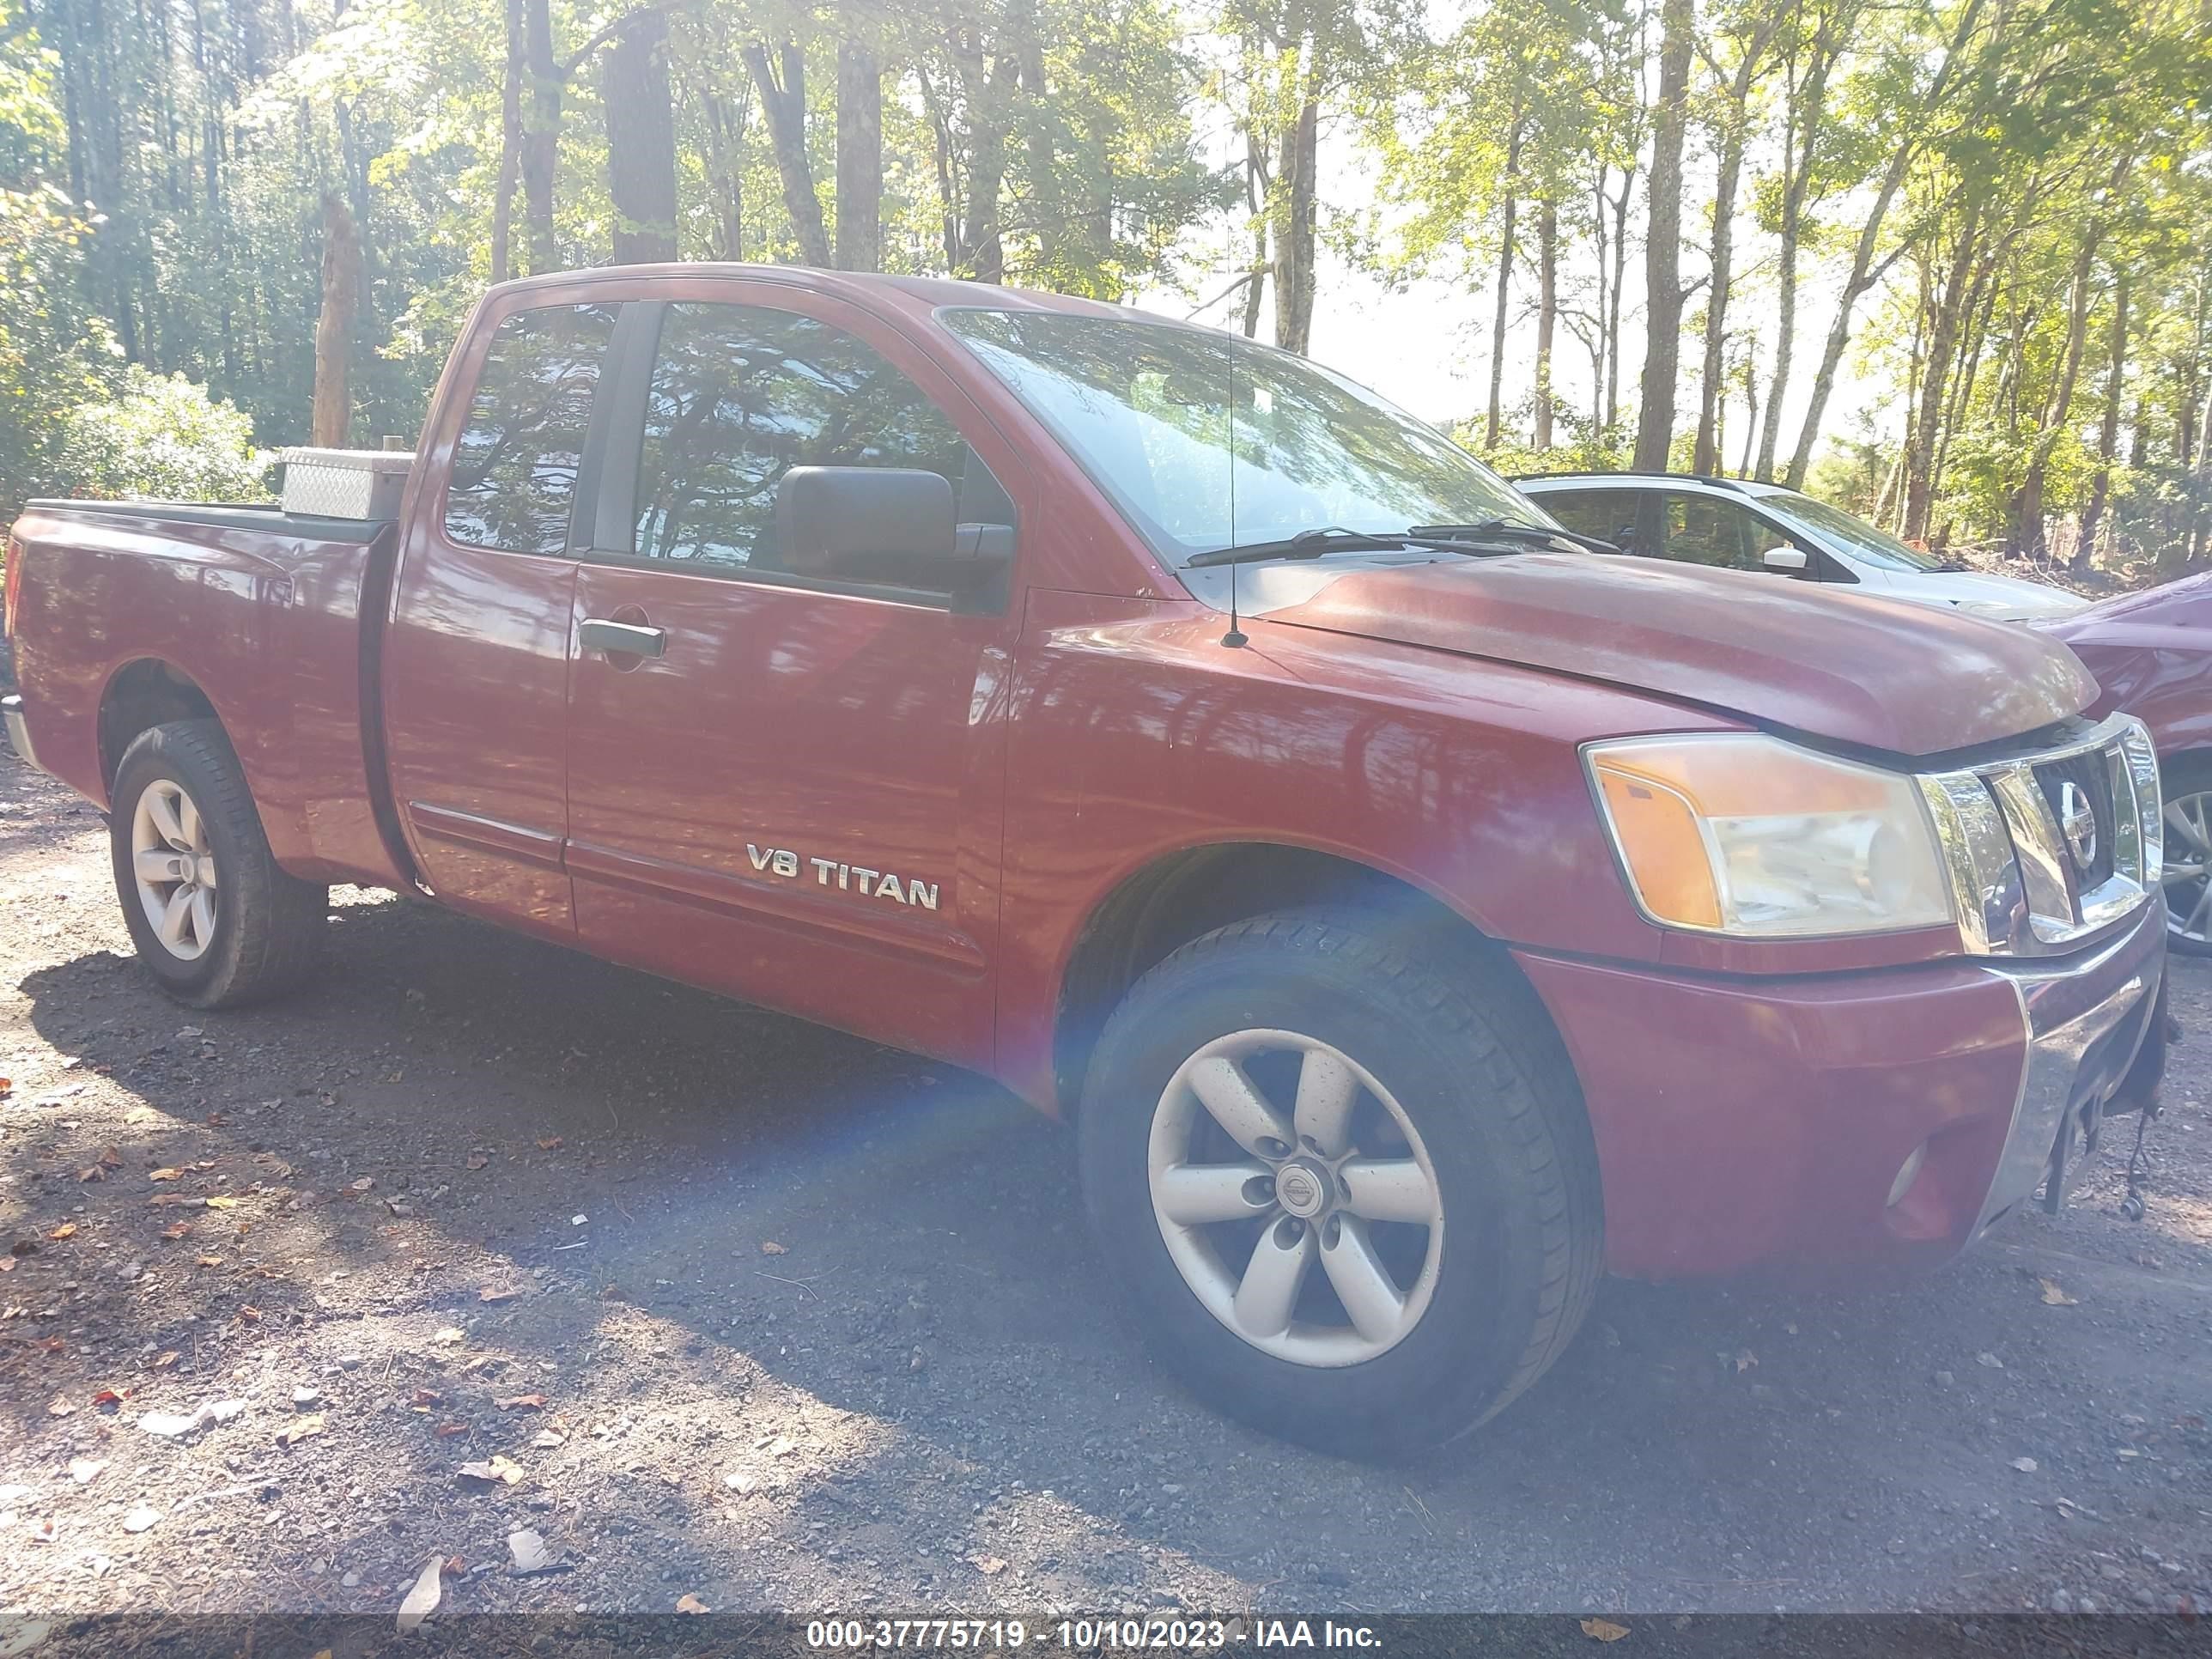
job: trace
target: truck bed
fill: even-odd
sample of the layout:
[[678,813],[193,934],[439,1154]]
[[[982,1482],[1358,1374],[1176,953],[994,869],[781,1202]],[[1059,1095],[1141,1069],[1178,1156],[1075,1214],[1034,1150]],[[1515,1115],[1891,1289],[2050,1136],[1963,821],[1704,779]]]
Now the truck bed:
[[398,532],[391,522],[289,514],[274,507],[33,500],[10,532],[22,569],[14,637],[15,670],[38,763],[105,806],[120,751],[147,725],[211,709],[222,720],[247,775],[273,853],[288,871],[310,879],[404,886],[408,866],[384,790],[376,646],[388,599]]

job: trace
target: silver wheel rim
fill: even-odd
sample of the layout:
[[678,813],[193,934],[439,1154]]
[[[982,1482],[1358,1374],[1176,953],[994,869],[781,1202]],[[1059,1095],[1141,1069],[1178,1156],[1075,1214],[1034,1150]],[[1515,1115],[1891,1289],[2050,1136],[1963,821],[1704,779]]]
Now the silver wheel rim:
[[2168,799],[2165,805],[2166,855],[2162,879],[2170,934],[2198,945],[2212,944],[2212,793],[2198,793]]
[[142,791],[132,816],[131,847],[133,874],[138,898],[147,920],[165,950],[180,960],[196,960],[211,946],[216,921],[217,871],[204,820],[187,793],[174,781],[156,778]]
[[1334,1368],[1369,1361],[1405,1340],[1423,1317],[1437,1284],[1444,1232],[1440,1185],[1419,1133],[1395,1098],[1358,1061],[1321,1039],[1286,1030],[1249,1029],[1208,1042],[1180,1066],[1162,1093],[1152,1121],[1147,1167],[1155,1218],[1170,1255],[1191,1291],[1223,1326],[1260,1351],[1302,1365]]

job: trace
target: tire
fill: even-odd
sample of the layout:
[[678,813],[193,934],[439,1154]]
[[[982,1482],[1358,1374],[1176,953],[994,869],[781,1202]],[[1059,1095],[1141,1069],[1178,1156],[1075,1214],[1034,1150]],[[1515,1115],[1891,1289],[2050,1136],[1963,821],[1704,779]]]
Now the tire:
[[[2169,806],[2165,838],[2165,852],[2169,868],[2176,864],[2192,865],[2200,871],[2212,869],[2212,858],[2190,845],[2173,821],[2176,808],[2192,824],[2212,829],[2212,753],[2197,752],[2171,758],[2162,768],[2162,796]],[[2200,957],[2212,956],[2212,909],[2189,927],[2189,914],[2198,907],[2211,878],[2175,879],[2169,878],[2164,890],[2169,908],[2168,945],[2172,952]]]
[[[1358,920],[1314,913],[1273,914],[1213,931],[1175,953],[1138,981],[1103,1030],[1079,1107],[1079,1154],[1086,1208],[1109,1276],[1152,1340],[1158,1357],[1200,1398],[1260,1431],[1326,1451],[1358,1457],[1401,1458],[1467,1432],[1498,1413],[1564,1352],[1591,1304],[1603,1259],[1598,1166],[1586,1116],[1565,1050],[1537,1000],[1511,967],[1479,949],[1444,948],[1417,957],[1364,929]],[[1287,1161],[1237,1145],[1200,1087],[1237,1096],[1224,1059],[1302,1130],[1308,1070],[1321,1061],[1317,1103],[1352,1088],[1353,1103],[1334,1147],[1301,1138]],[[1255,1294],[1259,1336],[1231,1328],[1264,1247],[1293,1254],[1314,1234],[1306,1280],[1296,1292],[1286,1329],[1273,1334],[1281,1301]],[[1164,1196],[1170,1206],[1253,1206],[1250,1218],[1184,1228],[1164,1217],[1155,1193],[1196,1194],[1173,1183],[1194,1176],[1206,1182],[1204,1198]],[[1377,1303],[1352,1244],[1381,1264],[1399,1301]],[[1374,1316],[1362,1329],[1338,1288],[1340,1268]],[[1237,1170],[1263,1163],[1273,1174],[1258,1186],[1229,1184]],[[1332,1207],[1297,1225],[1286,1211],[1315,1204],[1314,1188]],[[1425,1226],[1379,1218],[1425,1206],[1435,1219]]]
[[[112,856],[118,897],[138,957],[166,994],[189,1006],[209,1009],[243,1006],[291,988],[309,975],[327,917],[328,889],[286,874],[272,856],[240,763],[217,722],[198,719],[155,726],[132,742],[117,769],[110,817]],[[163,857],[173,860],[163,878],[142,884],[137,858],[143,850],[157,870]],[[181,890],[187,898],[180,917],[169,909]],[[163,936],[162,921],[174,922],[170,939]]]

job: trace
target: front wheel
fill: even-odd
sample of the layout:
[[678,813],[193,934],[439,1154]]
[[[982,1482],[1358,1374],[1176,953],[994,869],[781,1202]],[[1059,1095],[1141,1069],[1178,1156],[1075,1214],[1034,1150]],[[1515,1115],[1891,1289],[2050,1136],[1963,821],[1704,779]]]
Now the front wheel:
[[2163,887],[2168,914],[2168,941],[2174,952],[2196,956],[2212,956],[2212,754],[2191,754],[2166,763],[2162,781],[2165,807]]
[[1425,963],[1336,917],[1290,913],[1232,925],[1188,945],[1139,980],[1103,1034],[1081,1103],[1078,1133],[1087,1208],[1109,1273],[1153,1336],[1161,1358],[1212,1405],[1267,1432],[1333,1452],[1400,1455],[1464,1433],[1504,1407],[1562,1352],[1587,1311],[1599,1273],[1602,1222],[1594,1149],[1566,1058],[1524,981],[1487,956],[1455,952],[1447,965]]
[[294,986],[309,968],[327,915],[327,888],[295,878],[277,866],[235,755],[216,721],[202,720],[169,723],[149,729],[131,744],[117,769],[110,816],[112,853],[118,898],[139,958],[167,993],[191,1006],[210,1008],[243,1005]]

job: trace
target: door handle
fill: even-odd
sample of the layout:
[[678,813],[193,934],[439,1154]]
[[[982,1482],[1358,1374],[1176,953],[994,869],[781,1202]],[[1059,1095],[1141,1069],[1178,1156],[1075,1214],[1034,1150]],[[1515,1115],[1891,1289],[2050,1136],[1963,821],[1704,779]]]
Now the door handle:
[[666,648],[666,629],[599,618],[586,618],[579,626],[580,648],[639,657],[663,657]]

